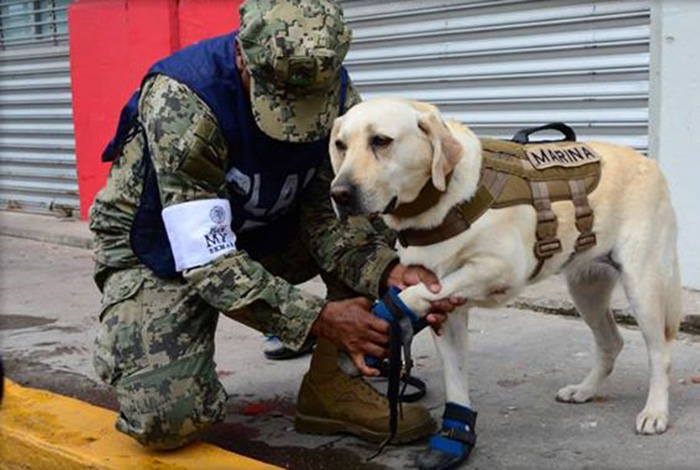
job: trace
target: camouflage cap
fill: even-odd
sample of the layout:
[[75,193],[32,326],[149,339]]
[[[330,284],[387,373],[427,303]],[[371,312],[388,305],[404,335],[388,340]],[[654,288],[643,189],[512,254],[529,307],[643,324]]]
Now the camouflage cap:
[[340,88],[339,69],[350,45],[351,32],[344,19],[341,8],[334,1],[320,0],[249,0],[240,7],[241,25],[238,36],[251,78],[250,92],[253,113],[258,126],[267,134],[275,139],[296,142],[308,142],[326,138],[339,111]]

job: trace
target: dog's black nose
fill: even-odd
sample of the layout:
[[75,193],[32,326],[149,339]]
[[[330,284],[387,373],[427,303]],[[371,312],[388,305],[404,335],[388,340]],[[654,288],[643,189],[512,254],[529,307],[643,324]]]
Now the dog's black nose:
[[331,189],[331,197],[337,205],[342,206],[348,206],[352,204],[353,196],[353,187],[348,184],[336,184]]

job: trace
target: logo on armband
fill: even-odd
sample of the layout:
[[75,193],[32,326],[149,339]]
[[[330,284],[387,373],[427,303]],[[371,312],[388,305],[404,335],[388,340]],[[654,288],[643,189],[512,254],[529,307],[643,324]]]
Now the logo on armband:
[[226,225],[218,225],[210,228],[209,233],[204,235],[207,250],[212,254],[231,248],[235,248],[234,241],[230,239]]
[[230,239],[230,233],[227,226],[225,225],[226,217],[226,211],[222,206],[216,205],[209,212],[210,219],[217,225],[210,228],[208,233],[204,235],[206,247],[210,254],[214,254],[218,252],[232,248],[235,248],[234,241]]
[[210,218],[213,222],[217,224],[221,224],[225,221],[226,215],[225,211],[223,207],[219,205],[215,206],[211,209],[209,214]]

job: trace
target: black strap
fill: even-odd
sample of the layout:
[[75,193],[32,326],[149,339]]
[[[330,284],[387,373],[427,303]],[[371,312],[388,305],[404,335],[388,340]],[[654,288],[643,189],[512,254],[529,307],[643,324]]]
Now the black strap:
[[[425,397],[427,392],[427,384],[421,379],[414,376],[407,376],[403,374],[400,379],[403,383],[414,387],[416,391],[409,393],[404,393],[399,396],[399,400],[404,403],[410,403],[415,402]],[[387,360],[383,360],[374,367],[380,371],[380,377],[388,378],[389,374],[389,364]]]
[[387,292],[382,299],[382,301],[385,305],[394,318],[397,321],[403,318],[404,315],[400,308],[394,301],[393,297]]
[[[427,384],[422,380],[409,374],[402,374],[399,367],[399,380],[405,384],[398,398],[399,402],[415,402],[426,396],[427,391]],[[383,301],[396,320],[404,318],[400,308],[389,294],[384,296]],[[390,378],[390,361],[382,360],[376,367],[380,372],[380,376]],[[425,317],[421,317],[414,326],[414,335],[430,325]],[[417,391],[410,393],[405,393],[405,385],[412,385]],[[411,370],[413,363],[406,366],[407,371]]]
[[387,375],[388,379],[387,394],[387,398],[389,402],[390,415],[389,420],[389,435],[380,445],[376,452],[366,460],[370,461],[382,453],[385,447],[393,440],[397,433],[400,401],[400,381],[402,365],[401,356],[402,341],[401,340],[401,330],[398,321],[390,322],[390,351],[388,359],[388,370]]
[[427,392],[427,386],[425,382],[421,379],[417,377],[413,376],[408,376],[404,375],[401,379],[405,385],[409,385],[415,388],[417,391],[410,393],[404,393],[399,397],[400,401],[406,403],[410,403],[415,402],[425,397]]
[[[403,364],[401,354],[404,345],[400,323],[404,316],[400,308],[388,293],[382,300],[395,320],[390,323],[390,349],[386,371],[380,369],[380,373],[388,379],[386,395],[389,403],[390,412],[389,427],[389,435],[380,445],[378,449],[368,460],[372,460],[381,453],[386,446],[395,438],[397,432],[400,404],[405,401],[415,401],[426,395],[426,384],[421,380],[410,376],[411,364],[406,364],[406,374],[402,374]],[[419,331],[429,325],[425,319],[421,318],[413,327],[415,332]],[[419,390],[411,394],[405,394],[406,385],[412,385]],[[403,381],[404,386],[400,387]]]
[[523,129],[517,132],[511,140],[517,143],[525,144],[530,143],[529,136],[534,133],[546,130],[553,130],[561,132],[564,136],[563,141],[576,141],[576,135],[573,129],[565,124],[560,122],[554,122],[542,126]]
[[477,412],[475,411],[463,408],[458,408],[451,406],[446,406],[443,415],[443,419],[448,419],[468,424],[471,430],[475,428],[477,416]]
[[426,318],[425,317],[421,317],[414,326],[414,335],[416,334],[425,328],[429,326],[429,324]]
[[475,447],[477,436],[473,431],[461,430],[453,428],[448,428],[440,431],[439,435],[443,436],[449,439],[455,440],[463,443],[471,447]]

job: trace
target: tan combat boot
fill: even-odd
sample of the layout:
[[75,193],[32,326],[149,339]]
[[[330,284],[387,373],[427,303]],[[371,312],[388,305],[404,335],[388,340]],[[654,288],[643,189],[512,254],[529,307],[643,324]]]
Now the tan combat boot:
[[[353,378],[342,372],[338,366],[338,350],[328,341],[320,338],[313,355],[309,372],[305,375],[299,392],[295,428],[299,433],[328,435],[326,434],[349,433],[371,442],[379,443],[389,436],[389,404],[386,398],[360,377]],[[399,418],[396,436],[392,443],[406,443],[423,437],[434,431],[435,423],[426,409],[420,405],[410,404],[403,404],[403,416]]]

